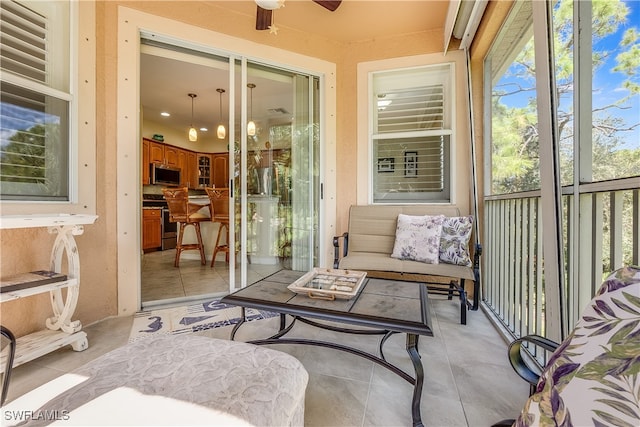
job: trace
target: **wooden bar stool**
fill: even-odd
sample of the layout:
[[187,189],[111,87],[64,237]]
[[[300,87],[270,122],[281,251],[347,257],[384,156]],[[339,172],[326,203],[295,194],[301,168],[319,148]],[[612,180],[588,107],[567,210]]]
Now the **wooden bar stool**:
[[[179,267],[180,256],[183,250],[199,250],[202,265],[206,265],[206,260],[201,233],[200,222],[212,220],[210,217],[198,212],[203,206],[198,204],[189,203],[188,196],[188,190],[185,186],[178,188],[165,188],[162,190],[168,205],[170,222],[176,222],[179,226],[179,232],[176,249],[176,254],[174,264],[175,267]],[[184,230],[189,225],[194,226],[197,239],[197,243],[182,245]]]
[[[225,252],[225,262],[229,264],[229,188],[214,188],[206,187],[205,189],[210,199],[211,211],[211,221],[220,223],[211,261],[211,267],[213,267],[215,262],[216,256],[218,252]],[[225,232],[226,241],[221,246],[220,242],[223,232],[223,228]]]

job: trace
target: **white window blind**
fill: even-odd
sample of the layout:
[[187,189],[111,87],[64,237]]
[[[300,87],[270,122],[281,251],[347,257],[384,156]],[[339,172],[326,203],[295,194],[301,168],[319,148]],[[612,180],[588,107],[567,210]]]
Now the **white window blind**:
[[0,5],[0,15],[2,22],[0,29],[1,40],[2,66],[3,70],[8,71],[14,74],[40,82],[46,83],[47,35],[47,21],[46,17],[15,1],[3,1]]
[[[376,174],[377,192],[382,193],[442,192],[444,188],[444,150],[445,142],[443,136],[433,136],[431,137],[394,139],[390,140],[379,140],[377,145],[378,173]],[[392,165],[387,172],[384,166],[391,162]]]
[[430,129],[443,129],[444,119],[444,88],[442,84],[405,89],[376,94],[378,111],[377,134],[396,132],[406,132]]

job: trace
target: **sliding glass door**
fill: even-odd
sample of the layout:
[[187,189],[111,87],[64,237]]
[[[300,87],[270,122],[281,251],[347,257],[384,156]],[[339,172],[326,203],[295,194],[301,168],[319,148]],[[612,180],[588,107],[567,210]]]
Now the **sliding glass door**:
[[[264,278],[282,269],[308,270],[319,263],[320,170],[319,139],[319,77],[209,51],[163,39],[158,35],[143,35],[141,45],[141,106],[142,196],[141,211],[158,220],[142,230],[141,283],[142,304],[145,308],[179,301],[215,298]],[[211,217],[200,222],[205,258],[203,262],[199,251],[183,251],[175,263],[176,246],[181,226],[172,221],[162,190],[169,186],[188,187],[189,202],[203,206],[196,214]],[[148,176],[150,165],[180,169],[179,182],[162,183]],[[197,243],[198,239],[194,227],[184,226],[183,244]],[[149,239],[158,229],[158,245]],[[197,137],[190,138],[190,128],[195,128]],[[222,196],[221,202],[210,198],[213,194]]]
[[232,290],[252,283],[282,269],[308,270],[318,263],[319,202],[320,198],[318,110],[319,104],[319,81],[317,77],[297,73],[293,71],[237,59],[233,79],[238,104],[235,109],[236,139],[232,161],[234,196],[233,206],[234,216],[233,233],[237,239],[235,255],[239,257],[234,274]]

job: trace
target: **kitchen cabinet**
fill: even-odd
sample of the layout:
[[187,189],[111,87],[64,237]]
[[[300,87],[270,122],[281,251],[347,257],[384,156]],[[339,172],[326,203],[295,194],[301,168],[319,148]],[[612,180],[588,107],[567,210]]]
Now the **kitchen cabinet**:
[[175,166],[177,167],[179,165],[178,161],[179,162],[178,158],[180,149],[176,147],[169,145],[165,145],[164,148],[164,162],[166,165]]
[[181,170],[181,180],[180,185],[182,186],[189,187],[188,161],[187,156],[187,150],[177,149],[177,165]]
[[178,154],[180,149],[174,146],[158,142],[152,140],[142,139],[147,141],[149,144],[149,162],[154,163],[159,163],[172,166],[178,166]]
[[197,154],[198,164],[198,187],[202,188],[211,186],[212,158],[211,154]]
[[165,144],[160,143],[152,141],[149,141],[149,163],[164,163],[165,153],[164,155],[165,148]]
[[227,187],[229,178],[228,167],[228,153],[199,153],[146,138],[142,140],[142,185],[151,184],[150,169],[150,163],[157,163],[180,168],[182,172],[180,184],[191,189],[202,188],[213,185],[220,188]]
[[228,162],[229,157],[228,153],[214,153],[212,156],[212,182],[214,187],[219,188],[227,188],[229,185],[229,181]]
[[143,235],[143,251],[148,251],[160,248],[162,244],[161,224],[162,216],[162,208],[144,208],[143,211],[142,231]]
[[150,143],[147,139],[143,139],[142,148],[142,185],[146,185],[150,184],[150,170],[149,166],[150,162],[150,157],[149,153]]
[[197,155],[195,152],[187,151],[187,173],[188,177],[187,179],[189,188],[197,188],[198,184],[198,164]]

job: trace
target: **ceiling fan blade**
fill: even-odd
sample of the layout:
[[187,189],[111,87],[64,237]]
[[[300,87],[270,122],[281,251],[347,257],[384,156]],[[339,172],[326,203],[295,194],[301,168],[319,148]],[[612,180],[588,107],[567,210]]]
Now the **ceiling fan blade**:
[[257,6],[256,19],[256,30],[267,30],[272,23],[272,10],[268,10]]
[[334,11],[340,6],[341,2],[341,0],[334,1],[316,0],[312,0],[316,3],[320,5],[333,12]]

